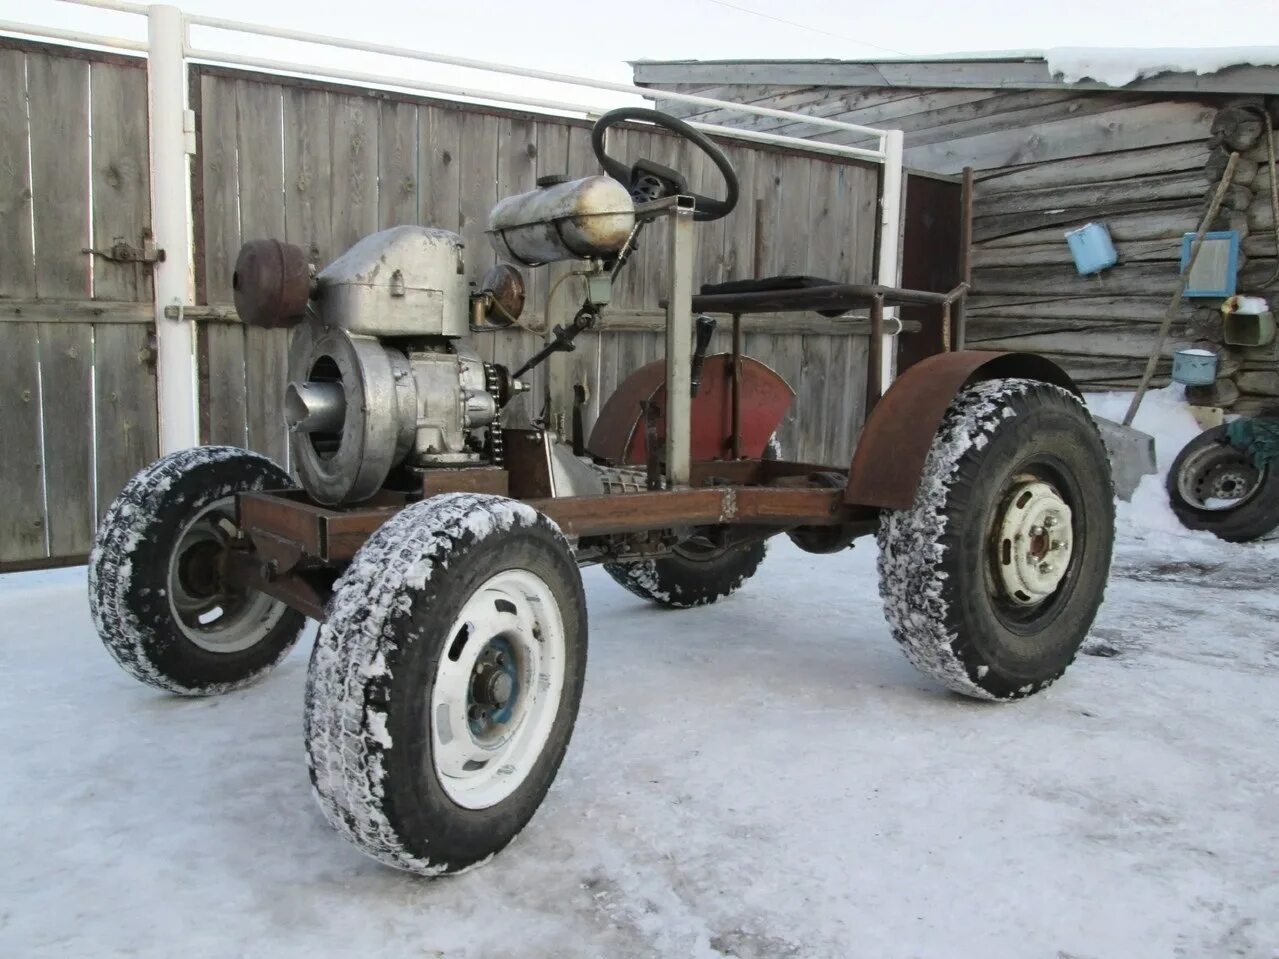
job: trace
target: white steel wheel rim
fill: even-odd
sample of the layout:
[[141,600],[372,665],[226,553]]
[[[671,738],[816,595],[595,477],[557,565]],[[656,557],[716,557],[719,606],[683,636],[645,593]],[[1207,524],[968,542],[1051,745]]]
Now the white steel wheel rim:
[[434,771],[446,795],[462,808],[486,809],[506,799],[524,782],[544,750],[553,729],[563,690],[567,651],[563,618],[553,592],[541,577],[527,570],[506,570],[490,578],[469,597],[449,631],[432,688],[428,723]]
[[235,497],[224,497],[207,505],[182,527],[169,559],[167,583],[168,600],[175,624],[185,638],[206,652],[226,654],[247,650],[263,640],[284,616],[285,605],[267,594],[250,590],[238,595],[211,584],[202,589],[195,586],[184,564],[193,550],[203,547],[224,548],[225,542],[238,531],[233,522]]
[[1069,567],[1074,548],[1071,509],[1052,486],[1042,481],[1020,483],[1010,494],[996,527],[996,566],[1003,591],[1011,602],[1020,606],[1035,606],[1051,596],[1060,585]]

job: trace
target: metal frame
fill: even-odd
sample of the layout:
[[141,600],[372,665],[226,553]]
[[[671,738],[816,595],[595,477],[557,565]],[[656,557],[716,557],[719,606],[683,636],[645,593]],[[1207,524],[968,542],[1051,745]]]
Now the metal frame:
[[[944,294],[874,285],[836,284],[808,288],[724,294],[692,294],[693,206],[689,197],[674,197],[638,207],[641,221],[667,220],[671,233],[667,297],[665,489],[580,496],[554,496],[550,462],[544,457],[511,459],[511,469],[490,467],[426,471],[420,496],[480,490],[504,492],[545,514],[579,544],[579,563],[606,560],[610,549],[659,555],[695,529],[717,530],[739,542],[798,528],[839,527],[849,539],[873,532],[878,521],[877,478],[891,476],[894,496],[910,487],[891,452],[867,461],[859,457],[848,470],[803,463],[740,458],[740,423],[741,315],[871,306],[873,344],[881,340],[885,307],[911,303],[938,306],[945,314],[966,295],[966,283]],[[323,507],[299,491],[241,493],[238,502],[244,547],[231,552],[225,573],[233,582],[266,592],[309,616],[323,619],[327,593],[339,568],[351,560],[367,538],[394,513],[417,497],[383,490],[369,503],[348,507]],[[692,315],[702,311],[733,314],[733,460],[690,461]],[[928,401],[948,402],[961,379],[999,354],[945,354],[948,375],[927,378],[932,388],[905,391]],[[924,409],[910,411],[908,436],[896,437],[908,445],[931,439],[935,426]],[[873,407],[883,387],[872,351],[867,400]],[[540,431],[509,430],[504,445],[515,453],[522,438],[546,439]],[[882,440],[903,418],[890,416],[888,426],[874,430],[873,441]],[[860,477],[872,497],[863,501],[853,492]],[[906,375],[919,377],[920,363]]]
[[[419,91],[456,99],[513,105],[545,111],[592,116],[602,112],[594,105],[246,55],[194,46],[190,39],[191,26],[236,34],[259,36],[474,70],[501,76],[544,81],[579,88],[667,100],[755,116],[792,121],[876,140],[874,149],[695,122],[692,126],[718,136],[831,154],[882,165],[877,282],[890,287],[898,283],[902,216],[902,132],[875,128],[800,113],[553,72],[187,13],[172,5],[134,3],[127,0],[59,0],[73,5],[147,17],[147,42],[11,21],[0,21],[0,31],[147,54],[153,218],[156,240],[166,257],[155,268],[155,322],[158,346],[160,448],[163,454],[198,444],[198,395],[193,357],[194,327],[186,308],[192,305],[194,271],[188,163],[195,151],[193,117],[188,108],[187,62],[192,60],[246,67],[283,74],[329,78],[374,86]],[[667,354],[672,358],[672,381],[684,376],[678,351],[669,348],[684,332],[685,311],[668,305]],[[890,336],[882,327],[874,334],[880,383],[890,382],[894,368]],[[673,483],[686,478],[688,464],[678,456],[676,437],[668,437],[667,461]],[[672,265],[682,259],[673,247],[692,244],[678,214],[672,220]],[[675,419],[684,421],[678,400]]]

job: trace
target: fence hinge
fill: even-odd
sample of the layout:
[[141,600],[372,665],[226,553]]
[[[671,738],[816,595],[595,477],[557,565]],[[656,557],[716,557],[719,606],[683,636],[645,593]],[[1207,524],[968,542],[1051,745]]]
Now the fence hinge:
[[194,110],[188,109],[183,109],[183,118],[184,149],[186,154],[193,156],[197,154],[196,141],[196,119]]
[[141,247],[135,247],[119,236],[115,237],[109,249],[83,248],[82,253],[94,255],[115,263],[141,263],[149,266],[157,262],[165,262],[165,251],[157,247],[151,229],[143,228]]

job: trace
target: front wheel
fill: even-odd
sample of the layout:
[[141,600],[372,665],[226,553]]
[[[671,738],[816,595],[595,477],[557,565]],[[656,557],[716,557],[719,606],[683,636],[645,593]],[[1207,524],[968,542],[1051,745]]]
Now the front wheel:
[[371,536],[338,581],[312,655],[306,693],[305,736],[313,789],[327,820],[362,851],[384,863],[425,876],[460,872],[501,850],[527,824],[545,796],[565,754],[582,693],[587,645],[585,601],[579,573],[568,543],[553,522],[527,505],[497,496],[458,493],[432,497],[404,508]]
[[148,685],[185,695],[210,695],[245,686],[261,678],[283,659],[298,639],[305,617],[265,593],[233,586],[225,580],[225,557],[238,538],[234,497],[240,492],[293,486],[287,474],[267,458],[243,449],[211,446],[183,450],[164,457],[134,476],[107,510],[99,526],[89,564],[90,613],[105,647],[126,672]]
[[1031,695],[1058,679],[1073,660],[1102,602],[1113,546],[1114,502],[1107,455],[1095,425],[1075,394],[1054,385],[1026,379],[998,379],[969,386],[955,397],[934,439],[912,508],[884,513],[878,536],[880,589],[891,631],[913,664],[954,691],[977,698],[1007,700]]

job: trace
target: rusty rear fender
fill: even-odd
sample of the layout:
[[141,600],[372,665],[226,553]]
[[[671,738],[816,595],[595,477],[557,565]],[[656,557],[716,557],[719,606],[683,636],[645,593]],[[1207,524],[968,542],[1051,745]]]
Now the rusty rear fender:
[[969,383],[998,378],[1020,377],[1053,383],[1080,395],[1077,387],[1062,367],[1040,355],[1029,353],[981,351],[959,351],[934,355],[911,366],[893,384],[871,412],[858,439],[844,499],[849,504],[902,510],[912,506],[931,443],[954,396]]

